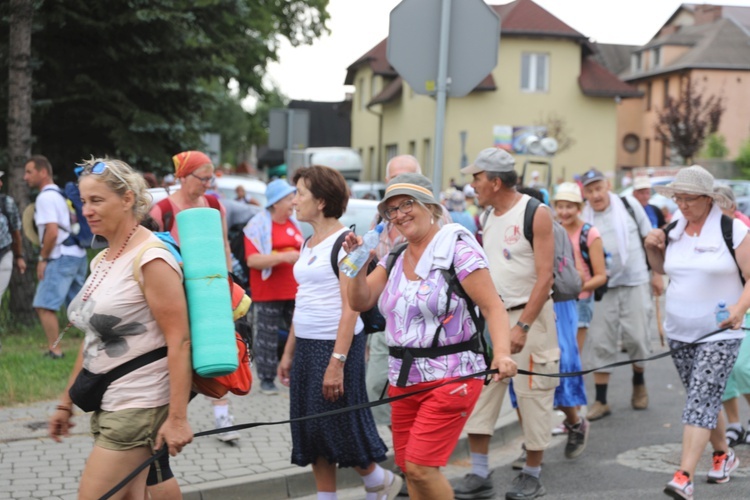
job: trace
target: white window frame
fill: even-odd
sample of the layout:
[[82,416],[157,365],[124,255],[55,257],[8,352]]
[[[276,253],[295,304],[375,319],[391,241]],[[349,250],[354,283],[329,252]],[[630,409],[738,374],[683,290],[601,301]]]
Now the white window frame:
[[[549,91],[549,72],[550,66],[549,62],[550,58],[548,53],[543,53],[523,52],[521,59],[521,91],[527,93],[541,93]],[[542,82],[538,81],[540,65],[542,66],[544,72],[541,78]],[[528,61],[528,66],[526,70],[529,74],[524,74],[525,70],[526,61]],[[524,84],[526,79],[526,87]]]

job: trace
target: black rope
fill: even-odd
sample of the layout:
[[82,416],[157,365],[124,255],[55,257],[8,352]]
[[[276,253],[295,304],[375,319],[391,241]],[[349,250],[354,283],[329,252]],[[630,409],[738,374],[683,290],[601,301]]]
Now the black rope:
[[[342,413],[361,410],[386,404],[439,388],[448,385],[476,378],[489,376],[498,373],[498,369],[488,369],[483,371],[447,380],[437,385],[413,391],[392,397],[369,402],[316,414],[285,420],[262,422],[253,422],[199,432],[194,434],[194,438],[263,426],[280,425],[300,422],[332,416]],[[727,330],[726,326],[710,332],[691,342],[674,349],[642,359],[621,361],[591,369],[574,372],[549,374],[537,373],[520,369],[516,372],[525,375],[555,378],[576,377],[603,370],[638,363],[648,362],[666,357],[699,343],[707,338]],[[108,492],[99,499],[105,500],[110,498],[132,480],[143,470],[157,460],[168,451],[166,444]]]

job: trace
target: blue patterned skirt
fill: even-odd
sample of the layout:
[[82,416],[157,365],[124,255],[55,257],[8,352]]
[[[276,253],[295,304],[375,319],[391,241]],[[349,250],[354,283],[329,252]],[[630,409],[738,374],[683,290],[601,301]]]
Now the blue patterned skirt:
[[[291,462],[302,467],[313,463],[320,457],[327,459],[329,463],[335,463],[342,467],[367,467],[373,462],[380,462],[386,459],[387,447],[379,436],[370,409],[364,409],[291,424],[293,446]],[[334,402],[326,401],[323,397],[322,388],[324,375],[330,361],[335,341],[303,339],[297,338],[290,378],[290,415],[292,419],[339,409],[368,402],[365,381],[365,356],[366,334],[355,335],[344,367],[344,396]]]

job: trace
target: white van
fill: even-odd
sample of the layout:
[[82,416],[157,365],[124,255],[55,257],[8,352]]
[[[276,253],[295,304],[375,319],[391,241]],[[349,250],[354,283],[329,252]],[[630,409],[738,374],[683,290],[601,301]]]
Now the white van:
[[287,178],[292,179],[296,170],[302,167],[308,167],[314,165],[328,166],[337,170],[348,180],[353,181],[359,181],[361,173],[363,169],[363,161],[359,154],[353,149],[344,147],[323,147],[321,148],[308,148],[301,150],[292,151],[290,160],[288,164]]

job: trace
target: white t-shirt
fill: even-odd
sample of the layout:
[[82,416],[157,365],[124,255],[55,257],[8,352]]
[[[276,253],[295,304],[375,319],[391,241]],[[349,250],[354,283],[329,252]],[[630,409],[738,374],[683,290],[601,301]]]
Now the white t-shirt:
[[[294,267],[294,276],[298,284],[293,320],[295,337],[318,340],[335,340],[341,318],[342,306],[340,283],[331,266],[331,253],[335,242],[341,233],[349,229],[343,227],[312,248],[305,244],[301,250],[299,258]],[[358,316],[354,331],[356,335],[361,332],[365,326]],[[346,256],[346,252],[341,248],[338,257],[338,264]]]
[[58,227],[58,232],[56,244],[48,258],[54,259],[58,258],[62,255],[66,255],[76,257],[86,257],[86,251],[77,245],[66,246],[61,244],[69,236],[70,226],[70,212],[65,198],[62,194],[59,187],[53,184],[46,185],[37,197],[35,203],[34,219],[39,231],[39,238],[41,243],[44,237],[45,225],[51,223],[56,223]]
[[[666,310],[664,326],[666,335],[671,339],[686,342],[691,342],[711,331],[717,329],[715,310],[719,302],[724,301],[728,307],[736,303],[743,291],[738,268],[723,239],[720,223],[721,210],[714,204],[698,236],[689,236],[683,232],[687,222],[682,218],[670,232],[665,258],[664,269],[670,280],[666,293]],[[739,219],[733,219],[733,248],[737,248],[748,234],[748,229]],[[745,338],[742,330],[728,330],[707,339],[711,341],[725,339]]]

